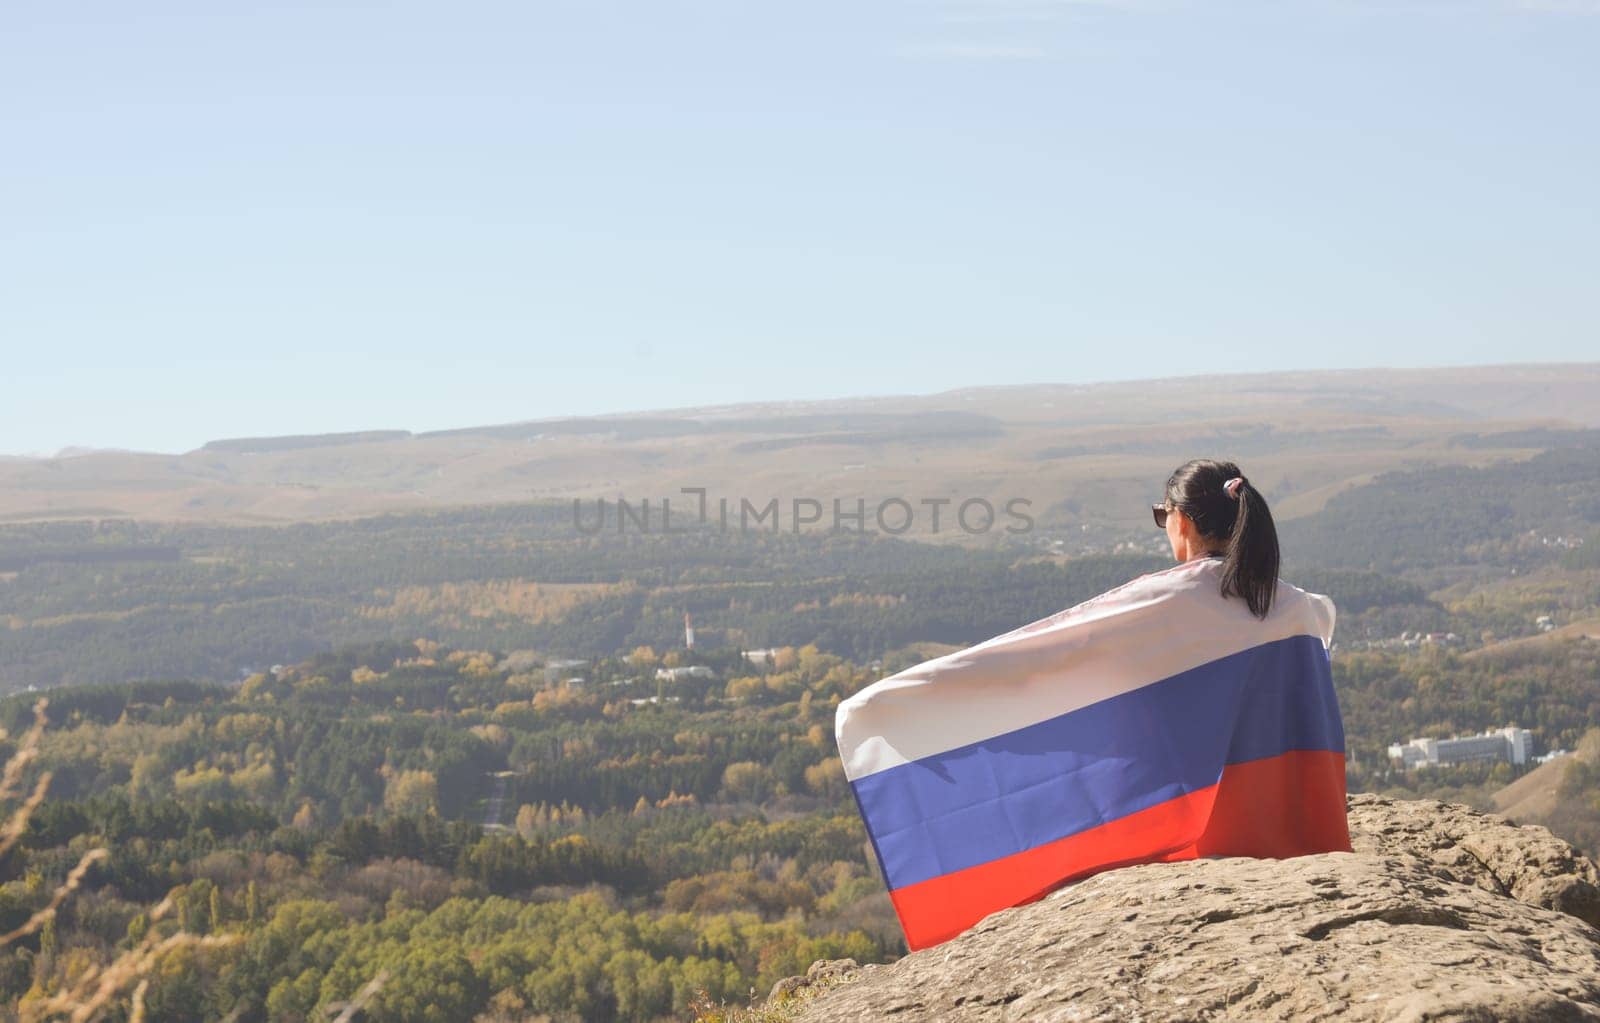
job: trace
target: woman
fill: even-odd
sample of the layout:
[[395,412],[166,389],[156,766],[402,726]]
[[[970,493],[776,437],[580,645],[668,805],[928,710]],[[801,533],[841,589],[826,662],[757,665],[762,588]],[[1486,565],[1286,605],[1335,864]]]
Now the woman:
[[1180,563],[1199,558],[1222,558],[1220,594],[1240,597],[1255,617],[1266,619],[1276,594],[1280,556],[1276,530],[1266,502],[1234,463],[1199,459],[1182,464],[1167,480],[1163,504],[1152,506],[1157,527],[1165,529],[1174,556]]
[[835,720],[838,749],[911,949],[943,942],[995,911],[1029,901],[1071,880],[1118,866],[1228,855],[1277,857],[1350,849],[1345,818],[1343,736],[1328,658],[1334,620],[1332,602],[1278,580],[1278,544],[1266,502],[1233,463],[1200,460],[1182,465],[1168,480],[1165,500],[1153,510],[1180,564],[1144,576],[1043,620],[885,678],[841,703]]

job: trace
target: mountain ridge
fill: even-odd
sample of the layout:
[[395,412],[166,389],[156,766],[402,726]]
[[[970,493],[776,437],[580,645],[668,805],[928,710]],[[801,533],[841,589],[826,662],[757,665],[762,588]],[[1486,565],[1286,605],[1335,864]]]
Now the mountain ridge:
[[50,459],[0,458],[0,522],[117,517],[167,521],[286,523],[354,518],[396,511],[557,499],[677,496],[688,487],[757,501],[800,496],[822,501],[977,497],[999,504],[1013,497],[1092,508],[1134,509],[1175,464],[1194,456],[1248,458],[1250,474],[1287,518],[1315,512],[1328,497],[1376,473],[1427,464],[1478,465],[1533,456],[1575,430],[1600,427],[1600,363],[1590,364],[1240,374],[1077,385],[1031,384],[960,389],[937,394],[703,406],[599,416],[558,417],[418,432],[398,429],[225,438],[181,454],[92,450]]

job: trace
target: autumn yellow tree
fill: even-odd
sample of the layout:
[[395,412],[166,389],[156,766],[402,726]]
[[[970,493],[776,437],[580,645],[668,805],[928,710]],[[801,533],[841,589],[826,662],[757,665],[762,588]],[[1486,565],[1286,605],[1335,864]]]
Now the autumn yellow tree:
[[436,777],[432,772],[424,770],[409,770],[396,773],[388,779],[384,797],[384,806],[392,812],[406,814],[431,814],[436,812],[438,789]]

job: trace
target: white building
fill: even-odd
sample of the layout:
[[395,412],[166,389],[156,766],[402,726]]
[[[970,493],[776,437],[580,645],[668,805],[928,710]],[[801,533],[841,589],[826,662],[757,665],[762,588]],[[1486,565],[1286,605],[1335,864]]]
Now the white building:
[[692,678],[715,678],[715,672],[709,667],[702,665],[694,665],[669,668],[660,668],[655,671],[655,678],[660,681],[676,682]]
[[1392,759],[1401,761],[1405,768],[1448,766],[1477,761],[1506,761],[1516,765],[1524,765],[1530,761],[1532,742],[1531,731],[1516,727],[1505,728],[1470,736],[1459,736],[1448,739],[1415,738],[1404,744],[1391,745],[1387,751]]

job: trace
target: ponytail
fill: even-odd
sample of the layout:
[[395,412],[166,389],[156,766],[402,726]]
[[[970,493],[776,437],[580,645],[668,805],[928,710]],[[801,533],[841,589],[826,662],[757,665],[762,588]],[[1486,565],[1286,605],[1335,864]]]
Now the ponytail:
[[1265,499],[1246,481],[1237,487],[1237,510],[1227,544],[1222,574],[1221,592],[1225,596],[1242,596],[1253,615],[1263,619],[1268,615],[1275,594],[1280,560],[1280,553],[1274,524]]
[[1223,597],[1241,596],[1254,617],[1265,619],[1270,610],[1276,591],[1280,561],[1280,552],[1275,527],[1267,502],[1231,462],[1196,460],[1181,465],[1167,481],[1167,495],[1173,506],[1183,511],[1203,536],[1213,540],[1225,540],[1221,590]]

